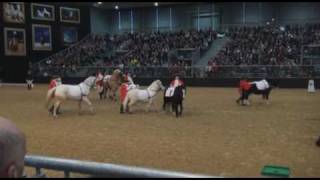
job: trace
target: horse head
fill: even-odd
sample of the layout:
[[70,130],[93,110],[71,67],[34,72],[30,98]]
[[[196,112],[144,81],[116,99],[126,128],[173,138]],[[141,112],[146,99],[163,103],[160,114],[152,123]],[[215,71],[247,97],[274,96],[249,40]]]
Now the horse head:
[[93,88],[96,84],[96,82],[97,78],[94,76],[90,76],[84,81],[84,85],[85,83],[89,88]]
[[157,80],[155,81],[147,88],[153,91],[156,91],[163,90],[166,88],[161,84],[163,83],[159,80]]
[[270,79],[266,78],[266,80],[269,84],[271,88],[279,87],[278,86],[279,83],[278,80]]
[[113,71],[113,75],[120,76],[121,74],[121,70],[120,69],[116,69]]
[[165,90],[165,86],[163,86],[162,82],[160,80],[156,80],[156,82],[158,86],[161,90]]

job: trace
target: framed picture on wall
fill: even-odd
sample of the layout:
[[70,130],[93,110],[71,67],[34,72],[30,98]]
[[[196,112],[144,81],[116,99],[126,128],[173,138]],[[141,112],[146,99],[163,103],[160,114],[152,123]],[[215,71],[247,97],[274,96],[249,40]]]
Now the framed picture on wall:
[[60,21],[63,22],[76,23],[80,23],[80,9],[75,8],[61,7],[60,8]]
[[25,21],[25,10],[24,3],[22,2],[4,2],[3,5],[3,16],[4,22],[15,23],[24,23]]
[[62,41],[64,46],[69,46],[77,42],[78,40],[78,29],[74,27],[61,27],[61,33]]
[[54,7],[53,5],[39,4],[35,3],[31,3],[31,15],[32,19],[40,20],[53,21],[55,20],[55,14]]
[[25,56],[26,54],[26,41],[25,30],[20,28],[4,28],[4,35],[5,51],[5,55],[8,56]]
[[43,50],[48,51],[52,50],[52,43],[51,30],[51,26],[49,25],[45,25],[33,24],[32,27],[32,44],[33,50]]

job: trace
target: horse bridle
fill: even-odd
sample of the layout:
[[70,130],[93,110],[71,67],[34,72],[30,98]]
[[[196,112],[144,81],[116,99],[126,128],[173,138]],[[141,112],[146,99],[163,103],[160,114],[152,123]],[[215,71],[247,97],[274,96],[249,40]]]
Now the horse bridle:
[[[149,99],[155,96],[156,94],[152,96],[151,97],[148,89],[146,89],[148,95],[148,99]],[[157,92],[161,90],[161,87],[159,87],[159,89],[155,91]],[[159,85],[159,86],[161,86]]]
[[[91,86],[89,85],[85,82],[82,82],[89,87],[90,87],[91,90],[95,85],[97,77],[96,79],[95,77],[94,84],[93,82]],[[84,94],[82,90],[82,87],[79,85],[78,85],[80,89],[81,95],[81,101],[83,96],[88,96]]]

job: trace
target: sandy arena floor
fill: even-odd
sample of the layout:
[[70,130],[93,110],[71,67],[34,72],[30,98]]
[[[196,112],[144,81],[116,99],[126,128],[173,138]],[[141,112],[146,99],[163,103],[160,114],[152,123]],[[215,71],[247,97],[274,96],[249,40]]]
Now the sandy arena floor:
[[315,142],[320,134],[320,93],[308,94],[306,89],[277,89],[272,92],[270,105],[262,104],[262,99],[257,96],[251,97],[252,103],[251,107],[241,107],[234,102],[238,95],[236,88],[189,88],[187,98],[185,102],[185,111],[182,118],[177,119],[170,113],[161,112],[162,94],[157,96],[155,111],[147,113],[143,111],[144,106],[135,107],[135,113],[131,115],[119,115],[119,103],[113,103],[108,100],[99,101],[96,91],[91,92],[91,99],[96,109],[96,115],[90,115],[86,106],[84,115],[79,116],[76,102],[66,102],[62,107],[64,114],[55,121],[44,108],[47,85],[36,85],[35,89],[28,91],[23,87],[4,86],[0,88],[0,116],[11,119],[25,132],[27,139],[28,154],[41,155],[138,166],[212,175],[219,175],[229,177],[247,177],[260,176],[260,170],[266,164],[289,166],[293,177],[320,177],[320,148],[315,146]]

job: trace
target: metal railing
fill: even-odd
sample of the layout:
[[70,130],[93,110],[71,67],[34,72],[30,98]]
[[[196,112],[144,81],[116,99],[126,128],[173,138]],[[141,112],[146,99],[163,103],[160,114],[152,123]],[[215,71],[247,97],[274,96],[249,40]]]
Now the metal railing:
[[46,177],[42,170],[43,169],[58,171],[64,172],[64,177],[69,178],[72,173],[77,173],[87,175],[91,177],[98,177],[129,178],[223,178],[218,176],[213,176],[194,174],[179,172],[159,170],[154,169],[137,167],[131,166],[118,165],[106,163],[101,163],[84,161],[67,159],[47,157],[41,156],[35,156],[27,155],[25,158],[25,166],[35,168],[36,172],[36,177]]
[[[187,78],[238,78],[242,76],[245,76],[249,78],[262,78],[266,77],[273,78],[298,78],[309,77],[320,78],[320,65],[276,65],[278,66],[270,65],[252,65],[248,66],[240,65],[235,66],[218,66],[210,68],[206,66],[174,66],[170,67],[158,66],[149,66],[137,67],[135,66],[119,68],[124,72],[129,72],[133,77],[144,78],[171,78],[176,75]],[[78,67],[75,69],[70,68],[52,67],[45,67],[35,75],[42,78],[45,74],[49,76],[56,74],[58,74],[65,78],[70,77],[85,77],[99,71],[111,74],[113,70],[120,67],[91,66],[86,67]]]

